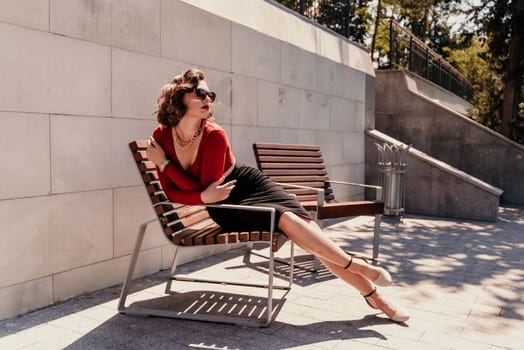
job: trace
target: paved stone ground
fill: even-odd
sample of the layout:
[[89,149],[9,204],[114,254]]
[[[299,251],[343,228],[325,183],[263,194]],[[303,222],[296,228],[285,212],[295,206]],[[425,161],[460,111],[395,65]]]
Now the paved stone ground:
[[[524,208],[502,208],[497,223],[414,216],[408,216],[401,222],[392,218],[384,218],[380,262],[393,274],[394,286],[380,290],[405,306],[411,312],[411,319],[404,325],[393,323],[367,306],[357,292],[324,270],[314,273],[296,268],[295,284],[287,295],[277,291],[276,296],[285,298],[279,305],[275,321],[267,328],[250,328],[230,325],[170,319],[127,316],[115,313],[120,286],[106,289],[88,296],[79,297],[20,317],[0,321],[0,349],[268,349],[524,349]],[[219,275],[225,280],[230,275],[250,281],[263,281],[266,263],[254,257],[248,265],[243,264],[240,252],[236,250],[185,265],[180,270],[189,274]],[[356,218],[331,225],[325,232],[347,250],[370,254],[372,223],[369,218]],[[161,283],[166,271],[137,280],[136,292],[129,297],[131,303],[144,298],[166,301]],[[242,291],[212,284],[209,288],[215,295],[238,296]],[[311,261],[299,250],[297,259],[300,267],[311,267]],[[184,296],[193,296],[206,288],[192,291],[181,281]],[[284,264],[277,269],[280,274],[288,271]],[[285,246],[280,253],[288,251]]]

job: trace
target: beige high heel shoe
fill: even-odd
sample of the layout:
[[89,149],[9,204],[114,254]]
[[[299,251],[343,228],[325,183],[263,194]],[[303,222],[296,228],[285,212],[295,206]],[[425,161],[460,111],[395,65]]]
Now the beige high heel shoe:
[[[374,266],[373,266],[369,268],[371,268],[378,271],[379,272],[378,277],[374,280],[368,279],[376,285],[379,286],[383,287],[387,287],[392,285],[392,278],[388,271],[382,268]],[[353,261],[353,258],[357,258],[362,260],[368,264],[369,264],[368,260],[364,257],[355,255],[350,253],[346,253],[350,256],[350,259],[348,263],[345,267],[345,269],[348,269],[351,265]],[[362,276],[366,278],[368,277],[364,276]]]
[[377,293],[377,288],[375,287],[371,292],[363,296],[366,302],[371,308],[380,310],[384,312],[392,321],[401,323],[407,321],[410,317],[406,311],[400,307],[393,307]]

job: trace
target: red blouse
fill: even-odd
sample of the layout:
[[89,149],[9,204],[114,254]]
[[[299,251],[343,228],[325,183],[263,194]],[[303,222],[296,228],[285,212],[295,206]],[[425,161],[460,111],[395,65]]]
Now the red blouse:
[[157,166],[160,183],[167,197],[172,201],[190,205],[203,204],[200,195],[211,183],[218,180],[235,162],[227,136],[224,130],[217,124],[207,120],[204,125],[200,142],[195,161],[186,171],[182,168],[176,154],[171,128],[163,125],[158,125],[153,132],[153,137],[161,146],[170,162],[161,173]]

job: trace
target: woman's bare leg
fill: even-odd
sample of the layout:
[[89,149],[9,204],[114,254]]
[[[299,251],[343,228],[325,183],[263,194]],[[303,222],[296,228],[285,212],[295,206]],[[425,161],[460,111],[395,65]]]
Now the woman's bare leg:
[[346,253],[332,241],[324,235],[319,226],[313,220],[305,220],[290,212],[287,212],[282,215],[279,223],[279,227],[288,237],[292,241],[306,251],[313,254],[336,276],[340,278],[355,288],[364,296],[369,296],[365,299],[372,302],[373,306],[379,308],[391,319],[398,322],[405,322],[409,317],[405,311],[395,306],[377,292],[375,286],[372,281],[375,280],[380,272],[379,268],[371,266],[360,259],[354,259],[348,268],[346,267],[350,259]]
[[350,260],[350,256],[324,234],[318,225],[312,220],[306,220],[290,212],[285,212],[281,217],[279,224],[279,228],[294,242],[303,249],[316,256],[331,270],[330,266],[335,268],[334,274],[346,280],[343,276],[350,272],[360,274],[370,280],[374,280],[380,275],[380,269],[368,264],[360,259],[354,259],[348,269],[344,270]]
[[324,266],[332,273],[336,276],[352,286],[356,289],[363,295],[365,295],[372,291],[375,287],[373,283],[368,279],[357,273],[352,272],[338,265],[332,263],[319,257],[319,259]]

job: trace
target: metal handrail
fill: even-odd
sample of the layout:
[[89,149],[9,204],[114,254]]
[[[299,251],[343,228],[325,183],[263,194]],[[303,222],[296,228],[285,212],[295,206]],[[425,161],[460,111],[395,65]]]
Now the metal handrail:
[[388,69],[401,68],[407,69],[412,72],[427,79],[453,93],[462,97],[472,97],[473,89],[467,78],[448,62],[423,42],[401,26],[394,19],[389,19],[390,24],[389,45],[388,62],[386,66],[378,67]]
[[[423,42],[390,18],[390,28],[388,61],[386,65],[378,65],[378,69],[406,69],[430,81],[455,94],[464,98],[473,96],[473,88],[464,75],[438,54],[430,48]],[[307,8],[305,0],[301,0],[289,8],[289,10],[299,14],[310,20],[314,23],[320,24],[321,7],[323,3],[330,3],[326,0],[313,0]],[[341,14],[336,23],[337,24],[329,27],[320,25],[322,27],[347,39],[349,31],[350,22],[347,15]],[[284,0],[274,0],[281,6],[287,9],[283,4]],[[404,37],[406,40],[402,46]]]

